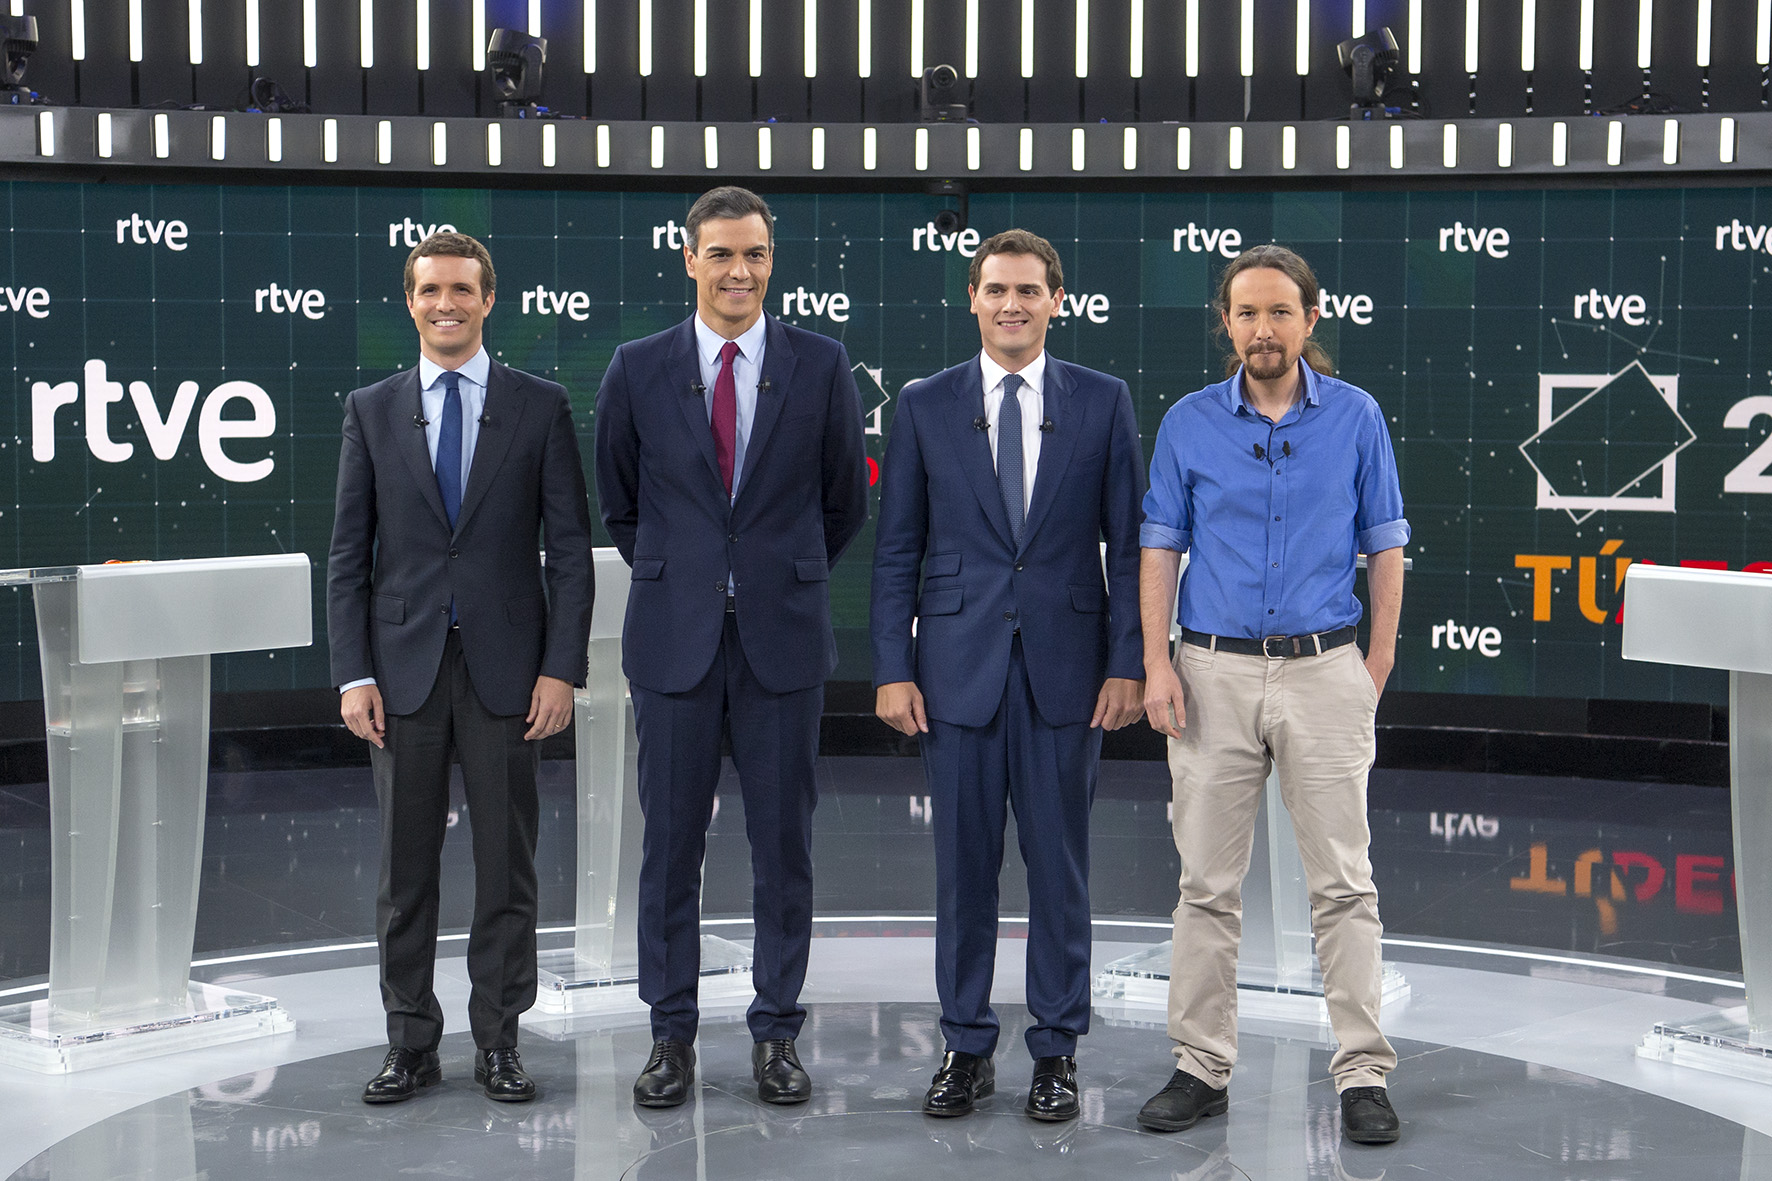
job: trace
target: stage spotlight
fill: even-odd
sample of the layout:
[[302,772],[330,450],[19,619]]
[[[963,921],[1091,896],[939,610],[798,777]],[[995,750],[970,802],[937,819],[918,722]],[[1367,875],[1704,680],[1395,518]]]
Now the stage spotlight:
[[37,102],[40,98],[23,82],[29,59],[38,47],[39,40],[37,19],[31,16],[0,16],[0,51],[4,56],[4,66],[0,73],[0,93],[5,96],[1,101],[16,105]]
[[538,113],[534,105],[543,91],[543,68],[546,56],[546,39],[510,29],[496,28],[490,34],[486,57],[487,67],[493,77],[493,87],[499,99],[500,114],[506,116],[534,115]]
[[1386,27],[1342,42],[1337,47],[1338,61],[1351,77],[1353,91],[1350,118],[1358,119],[1385,118],[1389,112],[1383,98],[1392,85],[1393,75],[1400,57],[1397,43],[1390,29]]
[[941,64],[924,70],[919,85],[919,118],[925,122],[966,122],[969,117],[969,106],[960,93],[960,75],[952,65]]

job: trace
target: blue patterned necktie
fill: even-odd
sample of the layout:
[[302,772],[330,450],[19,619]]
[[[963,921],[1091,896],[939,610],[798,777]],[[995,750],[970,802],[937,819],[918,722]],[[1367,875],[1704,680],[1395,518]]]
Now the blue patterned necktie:
[[996,466],[999,484],[1014,544],[1019,548],[1025,520],[1024,497],[1025,481],[1022,430],[1022,415],[1017,392],[1024,383],[1018,375],[1010,374],[1003,379],[1003,395],[998,417]]
[[459,388],[459,375],[453,371],[446,371],[443,376],[445,394],[436,454],[436,475],[439,491],[451,529],[456,526],[462,499],[461,474],[462,452],[462,406]]

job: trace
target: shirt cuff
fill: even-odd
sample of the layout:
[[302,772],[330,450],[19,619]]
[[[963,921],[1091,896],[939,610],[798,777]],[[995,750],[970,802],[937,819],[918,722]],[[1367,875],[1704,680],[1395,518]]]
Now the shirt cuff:
[[1379,524],[1358,533],[1357,540],[1359,551],[1369,555],[1405,545],[1411,537],[1411,529],[1406,519],[1399,519]]
[[1191,548],[1191,531],[1177,530],[1154,522],[1146,521],[1140,527],[1140,548],[1164,549],[1185,553]]
[[355,688],[366,686],[373,686],[377,684],[376,679],[372,677],[355,680],[339,686],[339,691],[341,695]]

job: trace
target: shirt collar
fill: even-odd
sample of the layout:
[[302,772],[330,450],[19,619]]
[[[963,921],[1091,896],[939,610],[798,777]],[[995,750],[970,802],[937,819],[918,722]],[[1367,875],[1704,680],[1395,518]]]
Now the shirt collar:
[[[483,389],[488,386],[490,359],[483,345],[473,357],[454,371]],[[418,367],[421,389],[429,389],[436,384],[445,370],[429,358],[421,354]]]
[[[696,314],[693,318],[699,356],[709,365],[718,364],[720,352],[727,339],[712,329]],[[743,357],[753,361],[760,357],[766,331],[766,317],[760,315],[755,323],[735,340]]]
[[[1254,410],[1248,406],[1243,393],[1243,370],[1241,365],[1225,386],[1224,402],[1233,413],[1255,414]],[[1318,382],[1319,374],[1301,358],[1298,363],[1305,384],[1301,404],[1315,406],[1319,404]]]
[[[1047,356],[1043,349],[1036,358],[1018,372],[1024,383],[1036,394],[1043,394],[1043,379]],[[983,390],[987,392],[998,387],[1008,372],[990,357],[988,353],[981,351],[979,358],[982,375]]]

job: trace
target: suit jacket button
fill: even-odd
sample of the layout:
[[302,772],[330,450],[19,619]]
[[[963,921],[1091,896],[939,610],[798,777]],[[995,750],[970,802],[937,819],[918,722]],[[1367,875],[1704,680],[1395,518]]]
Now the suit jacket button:
[[440,613],[447,615],[450,607],[446,604],[439,608]]
[[448,551],[448,556],[453,559],[459,557],[459,549],[453,548]]
[[1007,621],[1013,621],[1015,618],[1015,612],[1011,611],[1004,611],[1003,618]]
[[737,541],[736,533],[730,533],[728,536],[728,541],[734,543]]
[[1014,566],[1014,572],[1022,572],[1024,569],[1024,563],[1016,563]]
[[726,585],[723,581],[715,584],[714,588],[716,592],[723,593],[726,591]]

